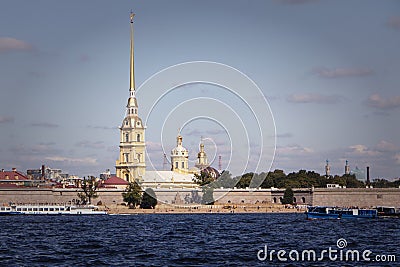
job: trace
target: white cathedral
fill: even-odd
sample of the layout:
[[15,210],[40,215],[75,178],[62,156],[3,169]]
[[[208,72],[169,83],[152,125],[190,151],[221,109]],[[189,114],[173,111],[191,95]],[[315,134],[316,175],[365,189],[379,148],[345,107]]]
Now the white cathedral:
[[124,119],[120,128],[120,149],[119,158],[116,162],[116,176],[130,182],[137,181],[142,187],[163,188],[195,188],[199,186],[192,181],[194,173],[200,173],[200,171],[205,171],[215,178],[219,177],[219,172],[215,169],[209,166],[203,143],[201,142],[197,162],[194,167],[189,169],[189,161],[188,150],[182,145],[183,137],[178,133],[177,140],[177,146],[171,152],[171,171],[146,171],[145,153],[146,149],[145,138],[145,131],[146,127],[138,115],[138,109],[137,100],[135,94],[134,61],[133,21],[134,14],[131,12],[130,21],[131,28],[130,45],[130,81],[129,96],[126,108],[126,114]]

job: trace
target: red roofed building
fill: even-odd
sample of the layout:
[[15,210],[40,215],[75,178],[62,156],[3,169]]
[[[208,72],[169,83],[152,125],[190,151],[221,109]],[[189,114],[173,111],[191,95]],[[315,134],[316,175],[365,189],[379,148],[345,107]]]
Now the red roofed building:
[[111,176],[111,177],[105,180],[102,185],[103,187],[110,188],[125,189],[129,183],[127,181],[116,176]]
[[18,171],[17,171],[14,167],[12,171],[7,171],[1,170],[0,173],[0,186],[5,187],[23,186],[26,182],[30,181],[30,179],[24,174]]

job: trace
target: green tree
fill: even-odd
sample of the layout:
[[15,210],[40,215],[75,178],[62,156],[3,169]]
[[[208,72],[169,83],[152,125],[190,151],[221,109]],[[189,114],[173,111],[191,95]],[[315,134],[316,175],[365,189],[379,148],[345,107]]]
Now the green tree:
[[221,188],[219,187],[228,188],[234,188],[240,178],[234,177],[236,178],[232,178],[232,175],[228,172],[230,171],[223,171],[216,181],[213,183],[213,187],[216,188]]
[[293,188],[287,187],[285,191],[283,196],[282,203],[283,204],[293,204],[294,194],[293,190],[291,189]]
[[255,173],[246,173],[245,175],[244,173],[237,184],[237,187],[240,188],[244,188],[249,187],[254,174]]
[[137,205],[139,205],[142,199],[141,192],[142,191],[139,185],[138,185],[135,181],[128,184],[124,192],[122,194],[124,203],[125,202],[127,202],[130,207],[136,208]]
[[214,189],[212,187],[208,186],[204,186],[203,189],[203,194],[201,204],[209,205],[213,205],[214,203],[214,199],[213,195]]
[[157,201],[155,193],[153,189],[151,188],[147,188],[143,194],[140,205],[141,208],[146,209],[154,209],[157,204]]
[[203,186],[209,184],[215,180],[209,173],[202,171],[201,170],[200,174],[195,173],[193,178],[192,179],[194,182],[201,186]]
[[87,204],[91,204],[91,200],[98,197],[97,192],[98,186],[99,188],[100,182],[98,181],[95,180],[97,179],[93,176],[90,176],[89,179],[84,178],[81,188],[82,190],[83,191],[78,193],[78,197],[80,198],[81,203],[85,205]]
[[342,176],[345,180],[346,186],[348,188],[364,188],[365,186],[364,182],[358,180],[354,174],[346,174]]

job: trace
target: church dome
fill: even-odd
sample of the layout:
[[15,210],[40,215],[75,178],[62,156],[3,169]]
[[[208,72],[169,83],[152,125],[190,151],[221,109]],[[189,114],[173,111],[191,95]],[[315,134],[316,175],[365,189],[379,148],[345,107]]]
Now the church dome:
[[171,154],[172,156],[177,155],[188,155],[188,150],[184,147],[183,147],[182,143],[182,139],[183,139],[181,135],[178,135],[177,138],[177,145],[171,152]]
[[214,168],[210,166],[209,166],[205,168],[201,171],[212,177],[215,179],[217,179],[220,175],[220,173]]

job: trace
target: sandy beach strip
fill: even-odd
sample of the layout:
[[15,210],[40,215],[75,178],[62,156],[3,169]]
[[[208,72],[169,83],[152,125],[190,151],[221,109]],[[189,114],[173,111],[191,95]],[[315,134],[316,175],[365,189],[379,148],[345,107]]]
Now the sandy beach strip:
[[190,214],[213,213],[304,213],[307,207],[299,206],[297,207],[293,206],[289,206],[273,204],[265,205],[266,204],[260,205],[242,205],[244,204],[236,205],[235,204],[229,205],[168,205],[164,204],[158,205],[153,209],[130,208],[127,206],[114,204],[114,205],[99,206],[100,209],[105,210],[110,214],[116,215],[120,214]]

